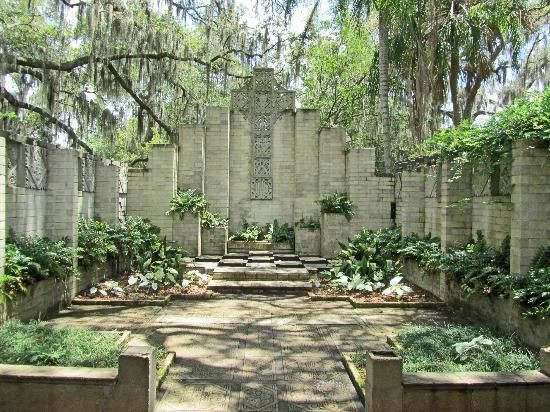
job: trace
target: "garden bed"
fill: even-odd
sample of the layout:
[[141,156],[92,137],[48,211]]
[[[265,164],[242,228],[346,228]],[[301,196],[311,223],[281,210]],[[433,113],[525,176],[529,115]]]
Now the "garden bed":
[[208,289],[209,276],[197,272],[190,275],[188,271],[188,279],[184,279],[182,284],[175,284],[171,283],[167,285],[157,284],[153,288],[146,279],[139,280],[130,276],[122,276],[115,280],[111,279],[97,284],[88,289],[74,298],[71,303],[81,305],[128,305],[132,306],[161,305],[166,305],[171,300],[177,300],[211,298],[218,295]]
[[349,291],[336,287],[332,286],[330,281],[322,279],[319,283],[319,287],[314,288],[309,294],[311,301],[348,301],[355,307],[436,307],[444,305],[444,302],[431,293],[411,283],[405,283],[405,285],[410,287],[412,291],[409,293],[400,297],[395,294],[391,294],[385,295],[380,291],[367,292]]

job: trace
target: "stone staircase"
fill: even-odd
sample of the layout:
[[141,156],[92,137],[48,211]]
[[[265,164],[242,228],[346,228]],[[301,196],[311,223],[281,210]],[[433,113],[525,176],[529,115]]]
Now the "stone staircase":
[[223,293],[305,293],[311,288],[310,278],[318,271],[328,267],[328,262],[322,257],[302,257],[289,253],[276,253],[269,251],[256,251],[232,252],[221,257],[215,256],[200,256],[195,259],[196,265],[203,266],[212,277],[209,287],[210,290]]

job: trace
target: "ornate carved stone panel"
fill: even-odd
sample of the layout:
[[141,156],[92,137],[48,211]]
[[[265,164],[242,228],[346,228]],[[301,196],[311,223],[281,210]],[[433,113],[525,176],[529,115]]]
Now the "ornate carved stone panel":
[[18,185],[18,169],[21,165],[20,154],[19,156],[21,146],[19,143],[8,141],[7,144],[7,185],[14,187]]
[[25,187],[30,189],[43,190],[47,189],[48,174],[47,165],[47,149],[34,145],[25,145]]
[[94,158],[84,157],[79,159],[80,167],[80,172],[79,181],[80,185],[79,190],[86,192],[95,192],[95,166],[96,162]]
[[275,80],[273,69],[263,68],[256,68],[253,72],[253,78],[241,89],[232,92],[232,109],[241,112],[251,123],[252,134],[251,139],[252,157],[250,161],[251,165],[251,174],[250,193],[251,199],[273,199],[272,154],[272,146],[273,126],[286,110],[295,110],[295,93],[281,88]]

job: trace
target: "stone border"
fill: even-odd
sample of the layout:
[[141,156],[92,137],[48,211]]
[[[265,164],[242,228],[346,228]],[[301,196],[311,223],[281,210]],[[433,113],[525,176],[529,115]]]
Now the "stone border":
[[157,376],[156,387],[157,392],[160,388],[165,379],[168,374],[170,369],[176,358],[176,352],[175,352],[169,351],[171,352],[167,352],[167,355],[165,359],[164,363],[158,371],[156,371]]
[[101,300],[85,299],[79,298],[75,298],[71,301],[73,305],[81,305],[85,306],[90,305],[115,306],[165,306],[169,304],[170,300],[170,295],[163,299],[147,300],[144,299],[140,300],[127,300],[123,299]]
[[362,302],[355,299],[354,297],[346,295],[334,295],[332,296],[318,295],[312,292],[308,292],[308,296],[311,301],[347,301],[355,308],[409,308],[432,309],[437,309],[442,308],[447,304],[444,302],[392,302]]
[[365,385],[365,383],[361,376],[359,371],[355,365],[351,360],[350,352],[342,352],[342,361],[346,370],[355,389],[363,405],[365,405],[365,395],[364,390],[361,384]]

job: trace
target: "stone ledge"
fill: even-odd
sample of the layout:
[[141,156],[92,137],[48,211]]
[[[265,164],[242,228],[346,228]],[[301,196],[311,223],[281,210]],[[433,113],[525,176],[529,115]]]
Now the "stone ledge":
[[33,382],[50,383],[77,382],[87,384],[115,384],[118,373],[117,368],[68,367],[46,366],[16,365],[0,364],[0,382],[4,383],[9,382]]

